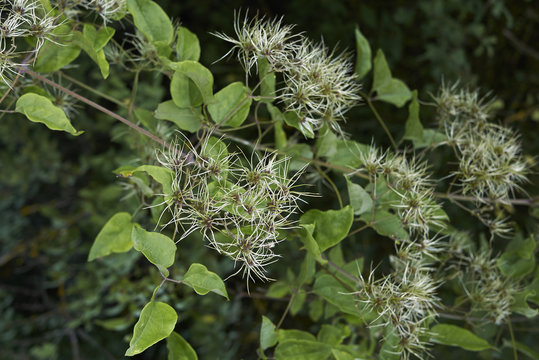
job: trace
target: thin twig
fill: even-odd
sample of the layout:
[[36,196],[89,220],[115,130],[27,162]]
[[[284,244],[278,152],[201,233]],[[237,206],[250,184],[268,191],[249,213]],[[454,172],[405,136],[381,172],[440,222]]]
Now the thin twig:
[[64,73],[62,73],[62,77],[73,83],[78,86],[85,89],[86,90],[95,94],[96,95],[116,104],[117,105],[126,108],[127,104],[94,88]]
[[140,133],[146,136],[164,146],[171,149],[171,145],[150,132],[144,129],[123,117],[108,109],[66,88],[43,76],[27,68],[25,68],[22,72],[27,73],[35,78],[52,86],[60,90],[82,102],[122,122],[135,130]]
[[325,255],[321,255],[322,259],[326,260],[328,265],[330,266],[343,275],[349,279],[353,281],[358,285],[362,284],[361,283],[361,280],[357,277],[351,274],[334,263],[328,259]]
[[529,56],[530,56],[536,60],[536,61],[539,60],[539,51],[536,50],[532,48],[522,41],[517,38],[508,28],[502,30],[503,35],[509,40],[518,51]]
[[71,345],[72,359],[74,360],[78,360],[80,359],[80,355],[79,346],[78,340],[74,330],[72,329],[68,332]]
[[513,205],[518,205],[534,207],[538,206],[539,202],[539,198],[535,197],[528,199],[513,199],[493,200],[485,198],[479,198],[471,196],[467,196],[463,195],[450,193],[448,194],[436,192],[434,195],[439,198],[443,198],[451,200],[467,201],[474,202],[481,201],[486,202],[490,202],[509,203]]
[[294,291],[291,296],[287,304],[287,306],[279,321],[276,326],[276,330],[279,329],[287,315],[290,309],[293,299],[294,299],[297,292],[295,291]]
[[394,139],[385,123],[374,106],[369,96],[363,92],[359,90],[359,95],[364,99],[371,110],[380,124],[383,128],[389,138],[392,145],[395,151],[397,151],[398,147]]
[[336,185],[326,173],[321,169],[319,165],[315,164],[314,165],[315,167],[320,174],[329,184],[332,188],[336,196],[339,203],[340,208],[341,210],[344,206],[343,207],[343,202],[339,191]]
[[507,323],[509,330],[511,338],[512,345],[513,355],[514,360],[518,360],[518,356],[516,347],[516,343],[512,326],[510,319],[507,319]]

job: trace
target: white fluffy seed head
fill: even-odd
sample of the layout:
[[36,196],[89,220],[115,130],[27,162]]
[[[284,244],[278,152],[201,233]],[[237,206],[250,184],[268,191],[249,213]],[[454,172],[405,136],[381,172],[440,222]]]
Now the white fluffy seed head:
[[267,280],[265,267],[277,260],[278,256],[274,251],[274,247],[279,241],[279,231],[295,227],[295,221],[291,220],[291,216],[298,211],[298,204],[303,194],[295,189],[299,174],[288,177],[290,159],[281,157],[274,153],[256,154],[251,157],[250,161],[238,154],[231,154],[221,141],[212,138],[203,140],[198,149],[188,143],[182,146],[175,140],[170,148],[157,154],[159,163],[173,172],[174,176],[170,193],[164,195],[165,211],[171,212],[171,220],[162,226],[173,224],[183,230],[180,240],[196,231],[200,232],[211,247],[239,263],[239,271],[249,279]]

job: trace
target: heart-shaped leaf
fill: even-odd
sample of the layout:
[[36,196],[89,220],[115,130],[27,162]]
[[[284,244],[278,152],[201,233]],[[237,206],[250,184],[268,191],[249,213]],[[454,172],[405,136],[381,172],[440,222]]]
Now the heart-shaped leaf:
[[142,310],[138,321],[135,325],[134,329],[133,336],[130,342],[130,346],[124,356],[133,356],[142,352],[154,344],[170,335],[176,324],[178,317],[176,312],[170,305],[160,302],[150,301]]
[[398,107],[402,107],[412,96],[411,92],[404,82],[398,79],[392,77],[390,70],[382,50],[378,50],[377,54],[374,60],[374,75],[373,86],[371,92],[376,92],[376,99],[379,100],[390,103]]

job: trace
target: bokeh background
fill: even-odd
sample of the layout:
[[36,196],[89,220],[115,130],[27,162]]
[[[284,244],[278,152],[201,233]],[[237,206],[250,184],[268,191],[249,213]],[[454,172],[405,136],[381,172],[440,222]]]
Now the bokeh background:
[[[60,132],[52,132],[17,115],[0,114],[0,359],[117,359],[123,357],[133,325],[160,278],[135,251],[111,256],[96,262],[86,263],[88,252],[101,226],[117,211],[144,212],[138,200],[139,191],[131,182],[116,178],[112,171],[119,166],[151,158],[153,154],[146,141],[112,119],[94,110],[76,104],[72,120],[76,128],[84,129],[86,133],[76,138]],[[383,49],[395,77],[404,80],[411,89],[418,89],[420,100],[429,101],[442,82],[450,83],[458,80],[463,86],[478,87],[482,93],[496,95],[497,120],[520,131],[526,154],[538,155],[539,101],[539,8],[534,0],[484,0],[352,1],[322,0],[264,1],[156,0],[169,15],[198,35],[202,48],[201,62],[213,71],[217,88],[243,78],[240,65],[232,59],[213,63],[228,51],[228,45],[210,34],[217,31],[233,34],[234,9],[280,17],[313,39],[323,39],[328,46],[354,51],[354,29],[358,25],[374,50]],[[262,296],[270,284],[256,284],[248,297],[243,279],[237,278],[226,283],[233,300],[224,303],[217,295],[197,296],[187,289],[169,286],[162,296],[179,311],[178,330],[195,348],[201,359],[253,359],[257,348],[260,316],[268,313],[281,314],[287,302],[269,301]],[[131,75],[113,67],[111,77],[104,83],[92,62],[82,54],[76,68],[65,69],[65,73],[121,101],[129,99]],[[179,251],[179,272],[197,260],[224,277],[233,271],[231,261],[220,257],[202,245],[200,239],[188,238]],[[355,141],[387,146],[386,137],[368,110],[360,107],[351,112],[345,129]],[[151,110],[167,96],[167,80],[154,73],[142,73],[136,105]],[[382,104],[379,110],[395,135],[402,135],[407,113]],[[301,260],[300,254],[287,254],[287,244],[280,251],[284,259],[271,269],[272,275],[280,277],[286,264]],[[151,348],[136,358],[145,359],[166,359],[166,349],[162,344]],[[283,326],[309,330],[309,316],[288,317]],[[443,348],[434,358],[472,358],[477,355]],[[475,226],[466,214],[449,209],[450,218],[467,226]],[[522,325],[520,341],[533,340],[539,329]],[[112,24],[117,28],[116,41],[133,31],[128,22]],[[373,254],[367,243],[349,246],[375,259],[384,257],[383,253]],[[528,227],[532,219],[526,208],[517,210],[520,227]],[[313,203],[320,208],[332,208],[330,192],[321,187],[320,191],[329,196]],[[434,125],[435,117],[427,110],[421,114],[424,125]],[[111,102],[99,98],[100,103],[121,113],[122,109]],[[537,195],[536,177],[532,175],[528,192]],[[65,85],[70,84],[59,75],[54,78]],[[443,152],[436,161],[446,161]]]

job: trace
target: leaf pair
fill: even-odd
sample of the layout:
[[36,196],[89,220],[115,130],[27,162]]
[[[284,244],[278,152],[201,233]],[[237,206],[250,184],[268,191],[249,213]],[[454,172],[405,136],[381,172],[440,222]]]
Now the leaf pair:
[[[393,78],[382,49],[379,49],[374,60],[374,68],[373,83],[371,93],[376,93],[376,99],[393,104],[398,107],[401,107],[410,99],[412,94],[404,82],[396,78]],[[355,71],[359,80],[363,78],[372,68],[371,59],[372,54],[370,46],[367,40],[357,27],[355,31],[356,45],[356,66]]]

